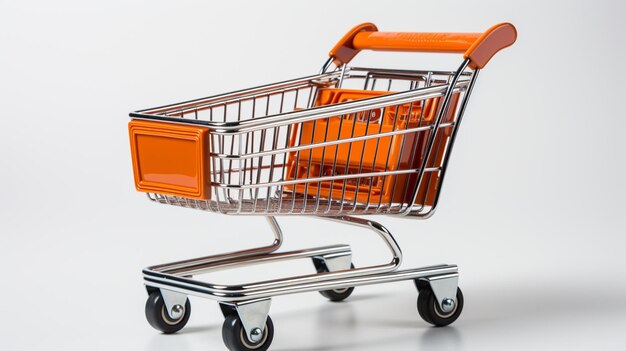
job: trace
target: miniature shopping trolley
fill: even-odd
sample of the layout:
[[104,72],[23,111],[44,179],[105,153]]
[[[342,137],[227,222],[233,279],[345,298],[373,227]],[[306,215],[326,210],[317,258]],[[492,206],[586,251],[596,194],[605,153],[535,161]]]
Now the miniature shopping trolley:
[[[349,31],[331,51],[319,74],[244,90],[133,112],[129,126],[135,186],[153,202],[229,215],[264,215],[274,233],[274,243],[264,247],[152,266],[142,272],[149,296],[145,311],[149,324],[165,333],[172,333],[184,328],[190,315],[188,294],[217,300],[225,317],[222,332],[224,342],[229,350],[267,350],[273,338],[274,328],[269,314],[271,297],[316,290],[333,302],[348,298],[356,286],[414,279],[418,292],[417,309],[423,320],[436,326],[444,326],[456,321],[463,308],[463,296],[458,286],[458,266],[445,264],[398,271],[403,255],[392,234],[379,223],[358,216],[383,215],[428,218],[436,209],[450,156],[462,117],[479,72],[498,51],[515,43],[516,31],[513,25],[506,23],[495,25],[483,33],[380,33],[374,24],[364,23]],[[283,215],[307,215],[369,229],[381,237],[392,253],[390,263],[354,268],[349,245],[339,245],[277,253],[283,235],[275,217]],[[453,71],[380,69],[347,66],[354,56],[365,50],[463,53],[463,63]],[[317,273],[237,285],[212,284],[192,278],[200,274],[232,267],[302,258],[310,258]]]

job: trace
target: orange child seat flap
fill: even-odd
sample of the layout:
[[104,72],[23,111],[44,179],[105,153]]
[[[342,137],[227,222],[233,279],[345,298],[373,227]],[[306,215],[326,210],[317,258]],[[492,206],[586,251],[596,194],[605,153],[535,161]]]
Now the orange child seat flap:
[[195,199],[210,199],[209,147],[208,128],[204,127],[138,120],[134,120],[129,123],[129,129],[134,177],[136,189],[141,192],[148,192],[178,196]]

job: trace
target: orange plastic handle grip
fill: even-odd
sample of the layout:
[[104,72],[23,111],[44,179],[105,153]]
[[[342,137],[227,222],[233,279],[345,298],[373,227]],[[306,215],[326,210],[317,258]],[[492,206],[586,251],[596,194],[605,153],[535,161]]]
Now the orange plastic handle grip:
[[503,23],[495,25],[483,33],[414,33],[392,32],[379,32],[376,26],[371,23],[364,23],[355,27],[342,38],[329,53],[336,65],[340,66],[347,63],[362,50],[393,51],[425,52],[461,53],[470,61],[469,65],[471,69],[483,68],[498,51],[513,44],[516,40],[517,34],[515,27],[509,23]]

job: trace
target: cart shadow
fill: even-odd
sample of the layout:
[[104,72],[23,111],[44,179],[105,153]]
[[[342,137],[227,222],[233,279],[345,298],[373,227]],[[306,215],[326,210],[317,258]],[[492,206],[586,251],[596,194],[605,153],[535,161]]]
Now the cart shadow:
[[[505,289],[501,290],[482,291],[471,300],[472,305],[457,324],[442,328],[432,327],[417,316],[417,310],[414,321],[401,318],[396,319],[383,313],[375,312],[368,321],[362,315],[357,318],[354,311],[361,311],[357,303],[354,307],[344,304],[332,304],[319,308],[315,323],[324,337],[320,337],[318,345],[298,345],[297,349],[309,351],[352,350],[404,349],[453,351],[466,348],[463,337],[471,334],[492,332],[496,327],[509,325],[513,328],[518,328],[522,325],[536,326],[538,318],[548,324],[552,319],[556,322],[592,313],[607,314],[626,313],[626,298],[617,300],[618,292],[608,293],[600,293],[601,298],[592,298],[592,291],[581,290],[574,292],[570,289],[562,287],[532,292],[523,289],[517,292]],[[377,329],[394,329],[387,337],[384,332],[357,336],[358,328]],[[276,351],[286,351],[292,348],[277,348]],[[513,306],[506,301],[517,301]],[[606,300],[615,302],[607,305]],[[356,297],[351,302],[358,302]],[[368,300],[374,296],[362,299]],[[501,306],[508,306],[505,310]]]
[[172,337],[176,334],[157,334],[152,337],[147,345],[146,350],[154,351],[167,350],[174,350],[185,351],[190,349],[189,341],[185,338],[177,337]]
[[437,349],[438,350],[459,350],[463,348],[462,336],[460,331],[455,327],[451,326],[446,328],[429,327],[419,336],[418,349],[423,350]]
[[[379,293],[369,295],[358,295],[344,302],[326,304],[319,308],[315,314],[315,328],[320,334],[318,345],[298,345],[296,349],[307,351],[328,351],[340,349],[344,350],[381,349],[389,348],[393,349],[395,344],[408,342],[427,347],[435,345],[439,347],[443,345],[443,350],[457,350],[462,348],[461,335],[459,331],[453,327],[445,328],[438,328],[430,327],[420,320],[405,322],[388,319],[363,320],[357,317],[358,302],[383,298]],[[397,331],[391,335],[380,338],[372,337],[363,338],[357,335],[358,330],[363,327],[374,328],[392,328]],[[292,350],[294,348],[273,348],[278,351]],[[291,318],[287,315],[281,315],[281,318]]]
[[179,334],[190,334],[203,333],[211,331],[220,329],[222,325],[210,325],[202,326],[198,325],[200,326],[193,326],[187,327],[176,333]]
[[[400,335],[396,334],[388,337],[364,340],[355,342],[353,337],[350,342],[338,342],[306,347],[302,347],[298,346],[297,349],[301,351],[330,351],[339,349],[344,350],[359,350],[366,349],[370,350],[389,349],[395,349],[394,345],[401,344],[406,341],[414,341],[416,346],[415,350],[424,350],[435,349],[445,351],[461,350],[465,348],[462,341],[461,331],[453,327],[442,328],[430,327],[424,327],[422,333],[417,333],[414,331]],[[293,350],[292,348],[276,348],[275,351],[284,351]]]
[[[350,304],[351,302],[355,302],[379,299],[385,296],[382,294],[363,294],[356,296],[351,296],[349,300],[345,301],[335,302],[327,304],[321,308],[318,313],[325,318],[331,318],[333,321],[338,320],[347,320],[344,318],[339,318],[338,314],[351,316],[350,320],[354,321],[354,313]],[[221,324],[212,324],[210,325],[203,325],[187,326],[175,334],[179,335],[203,333],[217,330],[221,330]],[[299,310],[288,313],[280,313],[281,318],[287,318],[299,316],[304,312]],[[344,313],[349,309],[351,313]],[[354,325],[354,322],[349,323]]]
[[[307,351],[327,351],[339,349],[350,350],[407,349],[426,350],[433,349],[447,351],[460,350],[467,347],[464,342],[469,334],[491,333],[495,327],[509,325],[516,328],[525,325],[535,325],[538,319],[548,323],[593,312],[601,314],[614,313],[626,313],[626,299],[617,299],[617,292],[594,292],[596,298],[591,298],[591,291],[582,290],[574,291],[562,287],[532,292],[527,289],[485,289],[467,296],[471,302],[461,318],[456,324],[443,328],[432,327],[420,319],[414,306],[410,314],[403,313],[395,314],[397,305],[405,304],[403,297],[380,294],[357,294],[346,301],[333,303],[328,302],[314,309],[294,309],[278,313],[276,317],[286,323],[292,322],[298,324],[304,316],[310,316],[313,324],[309,331],[314,333],[314,344],[273,347],[278,351],[286,351],[295,348]],[[185,350],[190,349],[185,338],[174,338],[160,335],[151,342],[152,349],[166,350],[170,349]],[[194,325],[181,330],[178,334],[220,334],[221,324],[215,323],[208,325]],[[390,309],[388,313],[380,309],[371,309],[372,305],[385,306]],[[363,330],[379,330],[380,332],[363,334]],[[605,301],[613,301],[608,307]],[[388,298],[387,303],[379,303]],[[515,300],[515,304],[506,303]]]

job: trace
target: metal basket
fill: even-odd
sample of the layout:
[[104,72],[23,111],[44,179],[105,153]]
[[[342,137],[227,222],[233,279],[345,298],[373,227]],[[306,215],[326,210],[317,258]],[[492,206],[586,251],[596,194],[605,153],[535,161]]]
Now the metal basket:
[[[209,127],[211,150],[209,159],[212,197],[207,201],[163,194],[149,193],[148,197],[156,202],[228,214],[274,215],[309,214],[332,216],[347,214],[391,214],[424,216],[430,214],[435,206],[425,206],[424,199],[434,197],[436,203],[447,164],[447,155],[452,147],[457,126],[460,122],[475,75],[475,71],[442,72],[357,68],[346,69],[201,99],[130,113],[133,118],[187,123]],[[302,153],[313,150],[331,155],[342,148],[362,149],[361,158],[366,155],[365,147],[372,145],[381,156],[389,152],[389,147],[381,148],[380,143],[385,139],[402,139],[399,152],[412,160],[424,160],[419,164],[413,161],[401,166],[395,159],[388,159],[383,167],[366,167],[359,158],[350,159],[349,164],[361,164],[350,168],[350,175],[343,172],[348,167],[345,162],[326,162],[331,175],[311,174],[299,179],[289,179],[289,158],[302,159]],[[383,115],[393,113],[392,130],[382,130],[382,120],[360,122],[373,132],[365,135],[356,135],[353,127],[349,136],[340,139],[324,137],[313,142],[304,140],[301,133],[303,124],[338,118],[342,121],[356,114],[366,113],[379,108]],[[327,106],[314,106],[319,90],[330,88],[359,88],[363,90],[392,92],[391,94]],[[360,202],[358,194],[370,193],[375,179],[398,183],[402,175],[405,184],[393,186],[396,191],[412,192],[412,196],[403,196],[404,201],[383,201],[383,196],[371,196]],[[347,200],[345,191],[339,196],[316,196],[307,191],[303,194],[293,190],[294,185],[321,189],[324,184],[339,185],[345,188],[348,182],[356,183],[355,196]],[[399,122],[415,114],[412,109],[421,108],[432,99],[444,99],[444,103],[437,104],[436,117],[428,120],[418,115],[414,125]],[[405,142],[407,136],[426,139],[421,150],[410,149],[415,144]],[[417,192],[426,177],[429,183],[425,193],[418,199]],[[453,111],[451,118],[442,121],[447,111]],[[437,133],[445,133],[451,137],[436,138]],[[437,154],[442,161],[438,164],[432,161]],[[293,142],[294,131],[298,132]],[[453,93],[459,97],[452,99]]]

